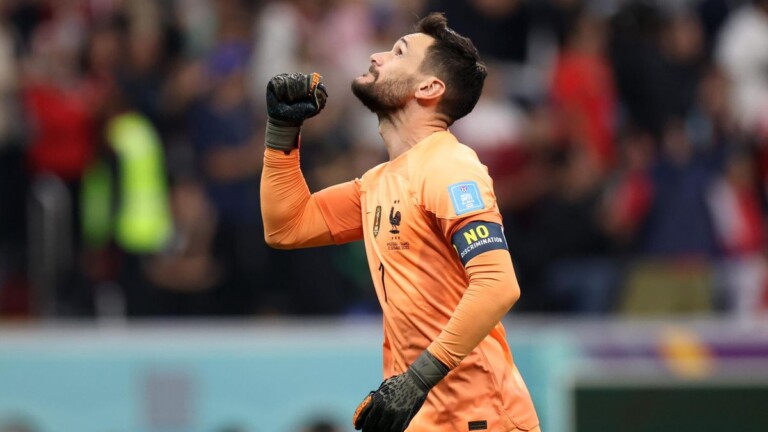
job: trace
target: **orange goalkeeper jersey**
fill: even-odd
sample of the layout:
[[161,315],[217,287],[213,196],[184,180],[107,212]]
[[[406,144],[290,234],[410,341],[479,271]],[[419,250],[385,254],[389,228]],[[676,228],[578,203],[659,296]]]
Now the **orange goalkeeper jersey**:
[[[453,135],[446,131],[433,134],[397,158],[369,170],[361,179],[317,192],[315,196],[335,243],[343,243],[363,237],[377,295],[383,311],[383,356],[384,378],[402,373],[441,332],[448,322],[467,288],[469,281],[460,256],[472,253],[471,246],[464,248],[460,241],[452,242],[453,234],[470,223],[478,223],[474,229],[462,231],[468,246],[495,240],[479,221],[502,224],[488,172],[471,149],[459,143]],[[413,432],[488,430],[493,431],[530,430],[539,424],[527,389],[513,362],[502,324],[498,323],[473,351],[434,388],[407,430]]]

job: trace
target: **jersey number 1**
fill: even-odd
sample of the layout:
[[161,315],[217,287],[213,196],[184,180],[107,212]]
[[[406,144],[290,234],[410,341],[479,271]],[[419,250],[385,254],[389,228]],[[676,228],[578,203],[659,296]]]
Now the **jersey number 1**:
[[383,263],[380,263],[379,269],[381,272],[381,282],[384,294],[385,304],[387,301],[387,295],[385,283],[385,269]]

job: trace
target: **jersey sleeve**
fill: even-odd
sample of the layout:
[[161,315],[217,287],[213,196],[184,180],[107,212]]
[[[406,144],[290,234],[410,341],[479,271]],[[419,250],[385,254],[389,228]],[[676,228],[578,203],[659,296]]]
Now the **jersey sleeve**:
[[477,221],[493,223],[501,225],[502,219],[498,209],[491,179],[486,169],[472,153],[448,156],[445,160],[430,164],[423,173],[423,179],[420,186],[420,200],[425,210],[434,214],[446,239],[451,241],[455,233],[470,222]]
[[354,180],[324,189],[314,194],[335,244],[341,244],[359,240],[363,238],[360,196],[360,180]]

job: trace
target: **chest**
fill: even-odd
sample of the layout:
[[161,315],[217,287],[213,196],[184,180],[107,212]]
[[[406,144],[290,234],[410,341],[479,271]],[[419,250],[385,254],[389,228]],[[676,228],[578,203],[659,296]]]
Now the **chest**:
[[429,215],[421,208],[418,198],[414,193],[408,182],[407,178],[397,173],[383,173],[369,181],[366,188],[361,208],[364,224],[364,235],[367,243],[374,247],[380,255],[385,255],[391,253],[409,253],[419,244],[423,243],[423,238],[433,231]]

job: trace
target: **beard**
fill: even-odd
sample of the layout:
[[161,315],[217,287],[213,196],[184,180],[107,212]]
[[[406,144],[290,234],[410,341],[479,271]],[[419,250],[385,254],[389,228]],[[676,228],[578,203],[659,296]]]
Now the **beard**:
[[374,78],[373,82],[361,83],[356,79],[352,81],[351,88],[354,95],[371,111],[379,116],[386,116],[399,110],[405,107],[410,93],[413,87],[413,79],[393,80],[392,79],[379,81],[379,76],[378,71],[372,70],[370,71]]

